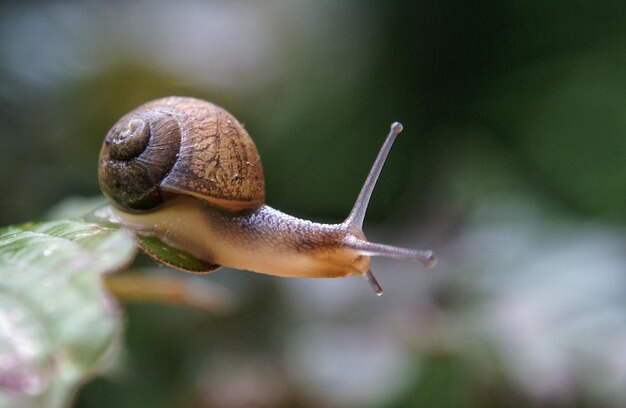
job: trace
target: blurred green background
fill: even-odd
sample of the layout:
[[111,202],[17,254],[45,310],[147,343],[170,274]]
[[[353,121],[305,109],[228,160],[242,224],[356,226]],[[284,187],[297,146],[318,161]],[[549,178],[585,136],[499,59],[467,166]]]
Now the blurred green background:
[[[392,121],[401,120],[405,129],[394,147],[372,200],[364,231],[371,239],[409,247],[435,249],[441,263],[433,270],[385,259],[372,262],[386,294],[376,299],[363,279],[287,280],[227,269],[199,278],[229,290],[238,307],[232,313],[214,316],[167,305],[127,305],[125,345],[104,375],[84,386],[75,403],[82,407],[626,407],[626,17],[626,2],[516,1],[367,1],[120,1],[25,1],[0,4],[0,226],[45,217],[53,206],[69,197],[98,197],[97,156],[104,134],[121,115],[147,100],[173,94],[200,97],[225,107],[247,126],[263,158],[269,204],[291,214],[333,223],[345,219]],[[138,266],[155,266],[150,260],[138,259]],[[150,273],[177,274],[162,267]]]

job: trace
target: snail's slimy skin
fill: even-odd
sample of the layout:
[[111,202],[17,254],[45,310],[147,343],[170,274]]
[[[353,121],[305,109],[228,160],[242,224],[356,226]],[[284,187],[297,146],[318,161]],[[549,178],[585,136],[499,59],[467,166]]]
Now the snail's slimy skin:
[[362,233],[350,231],[341,224],[320,224],[290,216],[268,206],[235,213],[216,207],[195,198],[182,196],[167,202],[156,211],[141,213],[129,213],[113,207],[112,212],[120,223],[137,233],[153,234],[169,245],[180,248],[205,261],[214,264],[283,277],[315,277],[326,278],[365,274],[370,269],[370,257],[357,250],[345,246],[344,241],[353,237],[364,239]]

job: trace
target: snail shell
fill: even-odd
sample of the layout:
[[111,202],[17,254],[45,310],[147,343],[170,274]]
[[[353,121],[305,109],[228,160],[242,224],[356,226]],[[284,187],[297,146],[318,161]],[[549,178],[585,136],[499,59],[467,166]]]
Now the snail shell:
[[236,119],[224,109],[209,102],[187,97],[167,97],[144,104],[121,118],[107,134],[100,153],[99,179],[102,190],[119,206],[130,211],[147,211],[157,208],[174,193],[194,196],[210,203],[233,211],[260,207],[265,202],[265,185],[260,157],[254,143],[246,131]]

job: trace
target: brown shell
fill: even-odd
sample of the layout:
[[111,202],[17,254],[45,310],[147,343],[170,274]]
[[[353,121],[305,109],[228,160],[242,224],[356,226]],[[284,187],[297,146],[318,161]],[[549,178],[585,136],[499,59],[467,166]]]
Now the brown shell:
[[144,211],[158,207],[171,193],[188,194],[224,208],[235,210],[260,207],[265,201],[265,185],[260,157],[252,140],[246,131],[230,113],[211,103],[190,97],[168,97],[149,102],[135,109],[120,119],[107,134],[100,155],[99,178],[103,191],[119,205],[129,210]]

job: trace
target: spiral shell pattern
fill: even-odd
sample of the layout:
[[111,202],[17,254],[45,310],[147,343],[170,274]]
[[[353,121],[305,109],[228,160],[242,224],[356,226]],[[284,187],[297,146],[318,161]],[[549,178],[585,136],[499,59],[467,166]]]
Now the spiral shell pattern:
[[264,203],[265,189],[263,173],[260,158],[253,141],[236,119],[224,109],[205,101],[183,97],[168,97],[146,103],[120,119],[107,134],[100,154],[99,177],[102,190],[119,206],[130,211],[148,211],[156,208],[175,194],[191,195],[218,206],[235,211],[247,208],[256,208]]

